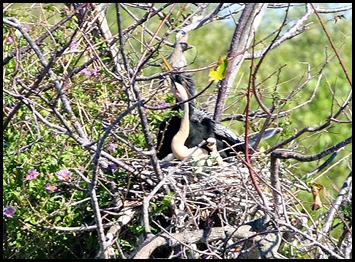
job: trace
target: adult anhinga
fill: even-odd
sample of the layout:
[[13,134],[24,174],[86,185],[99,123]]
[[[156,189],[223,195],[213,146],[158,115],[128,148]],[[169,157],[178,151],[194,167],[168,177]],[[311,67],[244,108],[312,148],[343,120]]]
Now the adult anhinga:
[[[225,158],[232,155],[234,151],[228,147],[228,145],[235,145],[234,150],[237,151],[244,151],[244,144],[238,139],[234,133],[225,127],[219,124],[215,124],[212,118],[205,112],[197,108],[191,103],[185,103],[183,107],[184,113],[185,120],[188,119],[189,123],[189,131],[183,145],[188,148],[195,148],[203,141],[213,138],[216,140],[216,144],[218,151],[226,148],[226,151],[221,152],[221,156]],[[184,119],[176,115],[172,115],[171,117],[163,121],[160,126],[157,138],[158,142],[157,151],[157,158],[162,159],[173,153],[172,146],[173,139],[180,129],[181,123]],[[203,145],[202,148],[208,152],[212,151],[208,145]],[[177,82],[174,84],[180,88],[184,87]],[[175,107],[173,111],[179,110],[179,107]],[[185,124],[184,130],[187,129]],[[182,142],[182,139],[178,141]]]
[[[180,129],[182,121],[188,119],[189,123],[188,127],[189,131],[187,137],[186,136],[187,124],[184,128],[184,140],[180,139],[181,146],[188,148],[196,148],[203,140],[207,141],[207,143],[201,147],[209,153],[213,151],[213,143],[215,143],[220,156],[224,158],[235,156],[235,152],[245,152],[245,143],[238,138],[234,132],[221,124],[215,122],[209,114],[201,109],[197,108],[192,102],[183,104],[184,115],[183,119],[174,114],[162,122],[159,127],[159,131],[157,137],[157,156],[159,159],[163,159],[168,156],[170,160],[173,152],[172,147],[172,143],[174,138]],[[281,131],[281,128],[270,128],[265,131],[261,137],[261,141],[268,139]],[[249,137],[249,146],[253,146],[257,140],[259,134]],[[177,81],[172,81],[174,86],[178,86],[180,90],[183,87],[185,91],[187,89]],[[174,96],[179,100],[186,100],[186,97],[182,98],[176,95],[173,90]],[[181,107],[175,107],[172,111],[178,111]]]
[[[189,117],[189,132],[184,145],[189,148],[193,148],[199,145],[204,140],[211,142],[211,139],[216,138],[217,148],[219,150],[223,149],[228,145],[223,142],[223,140],[231,145],[240,144],[234,148],[237,151],[244,151],[244,146],[234,134],[234,133],[222,125],[215,123],[208,113],[196,107],[195,107],[193,99],[188,105],[188,114],[184,114]],[[172,153],[171,144],[174,137],[179,130],[182,119],[175,115],[164,121],[159,127],[157,153],[158,158],[162,159]],[[169,67],[170,65],[175,71],[180,71],[188,64],[184,55],[185,51],[191,48],[187,42],[188,36],[186,32],[181,29],[176,35],[176,39],[173,52],[168,58]],[[171,88],[179,84],[183,86],[188,93],[189,97],[194,96],[196,92],[195,86],[191,75],[181,72],[179,74],[175,74],[165,81],[165,84],[170,86]],[[212,150],[209,142],[202,148],[210,153]],[[221,156],[226,157],[230,155],[230,151],[224,151]],[[172,90],[178,102],[181,99],[175,95],[173,88]],[[179,107],[175,107],[175,111],[179,110]]]
[[[187,103],[181,108],[186,111],[182,119],[175,114],[163,121],[159,127],[159,132],[157,136],[157,158],[162,159],[173,153],[172,146],[173,139],[180,129],[181,121],[188,119],[189,123],[188,134],[186,124],[184,128],[184,139],[177,139],[181,145],[175,143],[174,147],[180,146],[181,148],[189,149],[197,147],[203,141],[210,141],[215,139],[217,150],[220,151],[220,156],[224,158],[235,155],[235,152],[245,152],[245,144],[230,130],[221,124],[215,123],[211,116],[205,111],[196,107],[194,101]],[[196,94],[195,86],[191,76],[181,73],[169,76],[171,77],[164,82],[169,85],[177,101],[181,101],[181,93],[175,91],[182,88],[187,91],[188,98]],[[186,65],[186,60],[183,53],[188,49],[187,34],[183,31],[179,31],[176,36],[176,41],[174,47],[174,51],[168,59],[169,64],[175,69],[179,70]],[[272,136],[280,131],[279,129],[270,129],[265,132],[262,138],[264,140]],[[208,143],[200,149],[204,153],[213,151],[213,145]],[[257,136],[255,136],[248,141],[251,146],[255,143]],[[177,111],[181,107],[176,107],[172,110]]]

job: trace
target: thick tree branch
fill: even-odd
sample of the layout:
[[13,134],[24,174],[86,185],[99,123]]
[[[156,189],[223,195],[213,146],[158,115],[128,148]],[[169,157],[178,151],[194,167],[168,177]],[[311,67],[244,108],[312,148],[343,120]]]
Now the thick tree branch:
[[239,21],[234,33],[228,55],[227,56],[229,63],[226,74],[226,77],[219,83],[218,94],[214,115],[214,120],[219,123],[223,112],[223,111],[227,97],[229,91],[233,85],[237,74],[241,65],[244,60],[245,55],[245,51],[248,49],[256,31],[261,21],[261,19],[267,6],[267,4],[254,3],[246,4]]

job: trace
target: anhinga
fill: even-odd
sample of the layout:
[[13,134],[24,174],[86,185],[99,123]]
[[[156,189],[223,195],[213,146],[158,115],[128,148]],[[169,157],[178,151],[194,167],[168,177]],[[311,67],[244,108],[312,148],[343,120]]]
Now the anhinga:
[[[185,31],[181,30],[176,33],[176,39],[174,45],[174,49],[171,55],[167,59],[169,70],[179,71],[179,73],[174,75],[175,80],[179,83],[186,87],[189,95],[193,96],[196,94],[195,85],[193,80],[191,74],[187,74],[182,71],[187,65],[187,61],[183,53],[193,47],[187,43],[188,35]],[[165,82],[166,85],[170,85],[166,81]]]
[[[157,136],[157,158],[162,159],[174,153],[172,148],[178,147],[188,149],[196,148],[203,140],[211,142],[204,145],[199,152],[205,155],[213,151],[213,141],[222,158],[226,158],[230,156],[234,156],[236,152],[245,152],[245,144],[236,136],[234,132],[230,130],[221,124],[215,122],[209,114],[205,111],[196,107],[193,100],[188,103],[184,103],[182,107],[185,113],[183,119],[175,114],[161,123],[159,127],[159,132]],[[196,94],[195,86],[191,76],[182,73],[171,75],[164,83],[169,85],[177,101],[185,100]],[[189,48],[187,41],[187,34],[183,31],[179,31],[176,36],[176,41],[174,47],[174,51],[168,59],[169,64],[177,71],[186,66],[187,63],[183,53]],[[280,131],[280,129],[269,129],[263,135],[261,140],[267,139]],[[179,131],[181,127],[181,123],[188,120],[188,125],[183,124],[183,138],[180,137]],[[255,143],[257,136],[249,139],[249,146]],[[178,136],[175,140],[174,146],[172,143],[178,132]],[[176,107],[172,110],[178,111],[180,107]],[[176,152],[174,152],[175,157],[179,159]],[[186,93],[187,98],[181,99]],[[180,146],[175,142],[179,140]],[[188,128],[189,132],[185,132]]]
[[[189,104],[184,106],[188,108],[186,116],[189,116],[189,132],[184,145],[188,148],[193,148],[197,146],[204,140],[210,142],[202,148],[210,152],[212,151],[211,146],[213,143],[213,138],[216,138],[217,148],[219,151],[227,146],[222,140],[225,140],[228,144],[233,145],[240,143],[235,148],[236,151],[244,151],[244,146],[234,134],[234,133],[222,125],[215,123],[208,113],[194,106],[194,102],[193,100]],[[177,116],[173,116],[164,121],[159,127],[158,140],[158,158],[162,159],[172,153],[171,144],[174,137],[179,130],[182,119]],[[188,36],[186,32],[181,29],[176,35],[176,39],[173,52],[167,59],[170,67],[174,70],[180,71],[188,64],[184,55],[185,51],[191,48],[187,42]],[[192,76],[181,72],[179,74],[175,74],[169,77],[171,78],[165,80],[165,84],[170,86],[170,89],[177,85],[182,85],[187,92],[189,97],[194,96],[196,91]],[[230,151],[221,153],[223,157],[230,156]],[[176,96],[176,92],[172,89],[173,93],[178,102],[180,98]],[[175,110],[179,110],[179,106],[173,109]]]
[[176,39],[174,45],[174,49],[172,53],[168,58],[168,61],[171,67],[175,69],[180,70],[187,66],[187,61],[183,53],[187,50],[191,48],[192,48],[187,42],[188,36],[186,32],[182,30],[179,30],[176,35]]
[[[183,126],[184,130],[183,136],[185,140],[180,139],[181,147],[192,148],[196,148],[203,140],[208,142],[201,148],[210,153],[213,151],[213,143],[215,143],[220,156],[224,158],[235,156],[235,152],[245,152],[245,143],[238,138],[234,132],[221,124],[215,122],[209,114],[203,110],[198,108],[191,102],[185,102],[182,108],[184,111],[183,118],[181,118],[175,114],[165,120],[160,124],[157,139],[157,158],[162,159],[173,153],[172,146],[173,139],[179,131],[183,122],[188,120],[189,124]],[[260,139],[263,141],[273,136],[281,131],[281,128],[270,128],[265,131]],[[176,88],[176,90],[187,89],[177,81],[176,78],[172,77],[172,88]],[[185,90],[186,97],[183,97],[172,90],[174,95],[178,101],[186,100],[190,97]],[[257,140],[259,134],[249,137],[249,146],[253,146]],[[177,112],[181,107],[176,107],[172,109]],[[188,134],[185,130],[189,130]],[[176,155],[175,157],[179,159]]]
[[[197,108],[191,103],[186,102],[183,106],[184,113],[182,118],[176,115],[173,115],[161,123],[159,127],[159,132],[157,138],[158,142],[157,151],[157,158],[162,159],[173,153],[172,147],[172,143],[175,136],[176,136],[182,125],[184,130],[183,136],[185,140],[181,147],[183,146],[187,148],[195,148],[203,141],[212,142],[214,141],[210,139],[214,139],[218,150],[227,149],[219,154],[224,158],[233,155],[234,151],[229,148],[228,144],[234,147],[235,151],[244,151],[244,143],[240,141],[234,133],[222,125],[220,124],[216,124],[207,112]],[[186,90],[185,87],[173,78],[172,85],[174,89],[175,85],[181,94],[182,93],[181,89]],[[202,146],[202,149],[208,152],[212,152],[210,143]],[[186,97],[182,97],[178,95],[174,94],[178,101],[181,100],[187,100],[189,97],[185,90]],[[172,110],[177,111],[181,107],[176,107]],[[188,125],[182,124],[188,120]],[[186,131],[188,126],[189,132],[187,133]],[[175,154],[175,158],[179,158]],[[177,141],[182,141],[182,138]]]

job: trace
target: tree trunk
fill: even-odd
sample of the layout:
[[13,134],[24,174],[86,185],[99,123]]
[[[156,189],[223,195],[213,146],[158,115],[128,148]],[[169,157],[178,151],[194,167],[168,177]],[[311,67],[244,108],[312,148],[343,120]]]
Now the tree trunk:
[[246,52],[250,46],[252,40],[255,32],[259,25],[262,17],[267,6],[267,3],[249,3],[246,4],[237,26],[234,33],[229,51],[227,58],[229,60],[229,64],[227,69],[226,76],[218,85],[218,95],[216,103],[214,115],[214,120],[219,123],[222,115],[226,100],[226,97],[233,84],[240,67],[244,59]]

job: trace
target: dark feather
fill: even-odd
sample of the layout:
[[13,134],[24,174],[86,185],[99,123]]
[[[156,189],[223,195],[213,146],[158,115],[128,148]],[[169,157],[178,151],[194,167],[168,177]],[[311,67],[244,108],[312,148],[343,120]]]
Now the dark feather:
[[[217,139],[217,151],[230,147],[228,145],[232,145],[237,144],[242,142],[228,129],[220,124],[216,125],[212,118],[210,118],[207,114],[201,115],[198,118],[196,114],[199,111],[190,104],[190,126],[189,135],[184,145],[190,148],[198,146],[203,140],[206,140],[211,137]],[[181,118],[178,116],[174,115],[162,122],[159,128],[159,132],[157,138],[158,142],[157,151],[158,151],[157,155],[159,159],[162,159],[172,152],[171,147],[171,141],[180,128]],[[231,149],[221,152],[221,157],[224,158],[234,155],[234,151]],[[235,151],[244,151],[244,143],[235,147]],[[209,151],[210,151],[206,145],[201,147]],[[178,110],[178,108],[174,108],[174,110]]]

